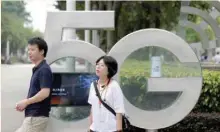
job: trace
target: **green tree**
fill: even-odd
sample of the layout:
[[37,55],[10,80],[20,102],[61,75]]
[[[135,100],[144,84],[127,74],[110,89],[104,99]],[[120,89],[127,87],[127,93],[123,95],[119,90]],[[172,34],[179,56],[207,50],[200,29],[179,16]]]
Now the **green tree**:
[[[126,35],[132,32],[140,29],[149,28],[158,28],[165,29],[170,31],[174,30],[177,24],[178,24],[180,11],[180,1],[91,1],[92,8],[93,6],[97,7],[96,10],[107,10],[107,9],[116,11],[115,12],[115,30],[111,32],[112,36],[112,44],[110,47],[114,44],[120,39]],[[210,10],[210,6],[207,2],[203,1],[192,1],[191,3],[190,1],[190,6],[198,8],[204,10]],[[100,41],[102,49],[106,50],[107,46],[106,31],[101,30],[100,33]],[[187,37],[191,37],[193,36],[193,41],[195,41],[199,40],[198,34],[196,34],[191,30],[187,30]],[[65,1],[57,1],[57,5],[55,6],[59,9],[64,10],[66,5]],[[188,18],[189,20],[194,22],[198,21],[199,17],[194,15],[189,15]],[[84,9],[83,6],[84,2],[78,3],[77,1],[77,8]],[[112,7],[108,8],[108,4],[112,5],[110,6]],[[195,35],[191,35],[194,33]]]
[[10,47],[10,53],[15,53],[19,50],[23,52],[27,44],[27,40],[31,37],[36,36],[34,35],[41,36],[43,34],[38,31],[33,31],[33,29],[29,27],[24,27],[24,25],[26,25],[30,23],[31,22],[30,18],[30,14],[25,10],[25,3],[22,1],[3,1],[1,10],[2,18],[1,29],[2,27],[1,34],[1,41],[2,51],[1,49],[2,55],[4,55],[7,41],[9,41]]
[[29,13],[25,11],[25,2],[21,1],[13,1],[15,2],[11,1],[4,1],[3,0],[2,5],[1,11],[4,12],[12,13],[14,14],[24,21],[28,22],[32,22],[30,20],[30,15]]
[[[199,33],[198,33],[192,29],[190,28],[185,28],[186,32],[186,41],[189,43],[197,42],[201,41],[201,39],[199,35]],[[211,7],[209,3],[206,2],[208,1],[191,1],[190,4],[191,7],[194,7],[205,11],[206,12],[210,13],[210,9]],[[193,22],[197,24],[200,24],[201,20],[202,21],[204,20],[200,17],[195,15],[189,14],[188,16],[188,20]],[[210,26],[204,31],[206,32],[209,39],[209,40],[213,40],[215,38],[214,33]]]

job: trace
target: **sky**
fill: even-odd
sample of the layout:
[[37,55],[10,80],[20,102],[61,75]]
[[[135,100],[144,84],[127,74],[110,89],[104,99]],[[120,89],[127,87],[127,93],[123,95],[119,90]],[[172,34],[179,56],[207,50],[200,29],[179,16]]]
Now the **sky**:
[[32,25],[35,30],[37,30],[35,29],[42,31],[40,32],[44,32],[45,28],[46,21],[47,11],[55,11],[59,9],[56,9],[53,5],[53,3],[54,5],[56,0],[25,0],[26,4],[26,8],[25,6],[27,12],[29,12],[32,18]]

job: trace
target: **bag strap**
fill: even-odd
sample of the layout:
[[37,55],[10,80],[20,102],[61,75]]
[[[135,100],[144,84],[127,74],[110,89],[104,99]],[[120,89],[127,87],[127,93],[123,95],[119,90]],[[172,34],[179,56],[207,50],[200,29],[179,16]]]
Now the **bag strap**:
[[96,95],[101,102],[104,106],[105,108],[109,110],[112,114],[116,116],[116,112],[108,105],[102,100],[99,92],[97,87],[97,83],[95,80],[93,83],[96,93]]

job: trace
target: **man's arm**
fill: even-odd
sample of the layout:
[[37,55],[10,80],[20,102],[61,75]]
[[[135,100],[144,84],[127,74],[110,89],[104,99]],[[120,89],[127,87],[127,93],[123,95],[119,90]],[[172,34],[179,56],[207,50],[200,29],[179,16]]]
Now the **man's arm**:
[[48,97],[49,97],[52,85],[52,73],[50,69],[46,68],[44,68],[40,73],[39,82],[40,80],[40,86],[41,90],[34,96],[30,98],[27,99],[28,106],[29,105],[35,103],[41,102],[42,101]]
[[41,88],[41,89],[36,95],[32,97],[27,99],[27,103],[28,105],[40,102],[47,98],[50,94],[50,88]]
[[16,104],[16,110],[21,112],[29,105],[35,103],[40,102],[46,98],[50,95],[50,90],[52,86],[52,73],[50,69],[48,68],[44,68],[40,73],[39,79],[40,83],[40,91],[34,96],[30,98],[26,99],[25,99],[21,101]]

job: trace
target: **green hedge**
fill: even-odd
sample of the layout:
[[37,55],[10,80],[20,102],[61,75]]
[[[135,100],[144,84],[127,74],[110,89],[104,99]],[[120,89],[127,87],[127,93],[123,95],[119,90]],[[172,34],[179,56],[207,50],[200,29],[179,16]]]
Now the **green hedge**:
[[[196,77],[201,76],[201,72],[200,65],[199,63],[187,63],[184,65],[180,63],[174,63],[172,64],[163,64],[162,67],[162,76],[165,77]],[[128,60],[127,60],[123,63],[123,64],[120,70],[120,75],[122,78],[139,77],[150,77],[151,65],[149,61]]]
[[[220,132],[220,72],[214,71],[202,70],[203,82],[201,95],[196,105],[190,114],[186,116],[183,120],[176,124],[170,127],[163,129],[159,130],[159,132]],[[173,103],[178,97],[181,93],[151,93],[147,92],[147,78],[150,77],[150,63],[141,61],[128,60],[122,65],[120,73],[120,81],[123,92],[126,98],[128,98],[131,103],[137,107],[147,110],[159,110],[167,107]],[[162,77],[197,77],[201,75],[201,70],[197,64],[193,64],[189,66],[178,64],[174,64],[173,66],[169,65],[162,65]],[[145,130],[143,129],[137,128],[136,131],[140,132]]]
[[197,104],[193,111],[196,112],[220,112],[220,72],[214,71],[210,71],[204,70],[203,73],[203,86],[201,95]]
[[[120,83],[123,92],[126,98],[134,105],[142,109],[153,110],[157,110],[162,109],[170,105],[178,98],[181,93],[175,92],[171,93],[167,93],[163,92],[153,93],[147,92],[147,78],[150,77],[150,63],[146,61],[128,60],[123,65],[119,74],[120,76]],[[193,111],[196,112],[220,112],[220,72],[203,70],[202,72],[203,78],[203,86],[201,95],[198,102]],[[178,64],[173,65],[175,66],[165,65],[162,66],[162,77],[198,77],[202,74],[198,64],[192,64],[189,66]]]

